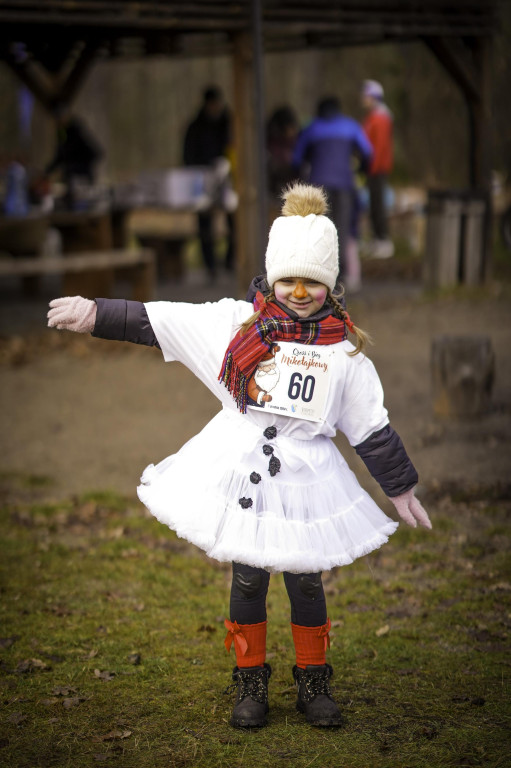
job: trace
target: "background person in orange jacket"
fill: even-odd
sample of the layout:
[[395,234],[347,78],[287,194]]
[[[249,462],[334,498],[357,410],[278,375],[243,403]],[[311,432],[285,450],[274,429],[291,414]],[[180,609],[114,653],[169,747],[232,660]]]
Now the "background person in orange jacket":
[[383,100],[384,96],[383,86],[378,82],[373,80],[365,80],[362,87],[361,102],[366,114],[363,124],[363,128],[373,148],[373,155],[369,168],[367,179],[370,203],[370,219],[373,238],[368,255],[378,258],[387,258],[392,256],[394,252],[394,246],[389,237],[388,217],[385,202],[385,195],[388,177],[393,165],[393,116]]

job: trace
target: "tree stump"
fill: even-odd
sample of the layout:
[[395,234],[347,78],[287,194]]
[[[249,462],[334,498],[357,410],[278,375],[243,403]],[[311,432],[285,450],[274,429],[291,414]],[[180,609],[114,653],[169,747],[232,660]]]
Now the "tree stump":
[[432,372],[433,408],[435,415],[446,418],[475,417],[484,414],[489,408],[494,378],[495,366],[494,354],[489,337],[449,336],[438,336],[433,339],[431,364]]

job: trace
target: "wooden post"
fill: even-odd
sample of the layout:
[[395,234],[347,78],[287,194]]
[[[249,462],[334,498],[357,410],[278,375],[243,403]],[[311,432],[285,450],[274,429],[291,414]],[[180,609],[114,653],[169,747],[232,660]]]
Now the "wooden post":
[[236,216],[237,262],[238,289],[240,296],[244,296],[252,278],[262,271],[264,248],[261,235],[259,204],[259,179],[257,149],[257,126],[254,95],[254,69],[253,40],[252,35],[244,32],[234,35],[234,136],[236,163],[235,183],[239,197],[239,204]]
[[459,282],[459,267],[462,202],[458,199],[451,199],[440,191],[430,190],[428,198],[425,258],[423,268],[423,280],[426,288],[431,289],[453,286]]
[[433,410],[436,415],[445,418],[467,418],[479,416],[485,413],[489,408],[494,377],[494,355],[489,337],[465,336],[438,336],[433,339],[431,364],[432,370]]
[[266,135],[265,101],[264,90],[264,49],[262,12],[263,0],[252,0],[252,35],[254,58],[253,66],[254,70],[254,105],[256,129],[256,141],[258,184],[258,197],[259,203],[258,207],[259,221],[260,260],[261,266],[260,272],[264,271],[264,260],[263,256],[268,234],[268,189],[267,168]]
[[471,267],[471,282],[475,281],[479,282],[488,278],[491,270],[492,243],[491,168],[492,128],[491,108],[492,90],[492,38],[487,36],[464,39],[459,38],[423,37],[425,42],[459,87],[465,99],[468,115],[469,141],[468,174],[471,189],[478,192],[480,199],[484,199],[485,209],[479,267]]
[[492,221],[493,216],[491,186],[492,158],[493,150],[492,143],[492,63],[493,39],[489,37],[483,37],[474,41],[474,52],[476,64],[479,75],[479,98],[473,102],[474,128],[474,174],[473,185],[484,192],[486,206],[484,226],[483,259],[481,275],[481,280],[486,280],[491,276],[493,242]]

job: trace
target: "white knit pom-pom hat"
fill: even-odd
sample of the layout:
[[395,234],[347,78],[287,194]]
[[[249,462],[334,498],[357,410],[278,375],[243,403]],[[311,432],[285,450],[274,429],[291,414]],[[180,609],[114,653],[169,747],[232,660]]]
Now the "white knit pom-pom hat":
[[328,208],[325,192],[320,188],[305,184],[297,183],[287,189],[283,195],[284,203],[281,216],[274,221],[270,231],[266,257],[267,281],[271,288],[278,279],[289,277],[302,277],[317,281],[327,286],[330,290],[334,289],[339,270],[338,257],[338,239],[335,225],[325,214]]

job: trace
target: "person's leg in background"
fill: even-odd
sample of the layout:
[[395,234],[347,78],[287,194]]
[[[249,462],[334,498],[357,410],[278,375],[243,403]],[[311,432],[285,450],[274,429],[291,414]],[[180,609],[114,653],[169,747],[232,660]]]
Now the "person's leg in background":
[[374,239],[371,255],[376,258],[388,258],[392,256],[394,252],[394,247],[392,242],[389,237],[388,217],[386,209],[385,196],[387,184],[387,174],[375,174],[368,177],[368,186],[370,197],[370,218]]
[[284,579],[291,606],[291,625],[296,656],[296,665],[293,669],[298,694],[297,709],[305,714],[307,721],[311,724],[322,728],[342,725],[342,718],[339,710],[331,695],[329,679],[333,673],[332,667],[326,663],[326,652],[330,622],[327,616],[326,601],[320,573],[295,574],[285,572]]
[[228,631],[225,644],[228,651],[234,642],[237,665],[233,672],[233,680],[238,692],[231,720],[231,725],[242,728],[251,727],[260,727],[266,725],[266,715],[268,711],[268,682],[271,672],[269,665],[265,663],[266,653],[266,629],[267,625],[266,600],[270,577],[268,571],[233,562],[233,573],[230,602],[230,621],[226,620],[225,625]]
[[235,214],[230,212],[226,212],[227,246],[225,256],[225,269],[228,271],[233,271],[235,264],[236,233],[235,226]]
[[346,251],[350,233],[350,228],[352,204],[352,191],[349,189],[343,190],[326,189],[329,203],[330,211],[329,215],[336,227],[338,235],[339,249],[339,275],[336,282],[343,282],[346,272]]
[[198,221],[199,237],[202,253],[203,263],[208,273],[208,276],[213,280],[216,276],[216,269],[214,245],[213,224],[213,216],[211,211],[202,211],[198,213]]
[[349,235],[346,246],[346,265],[344,279],[344,284],[348,293],[355,293],[361,289],[361,265],[359,255],[359,225],[361,206],[358,189],[353,187],[352,194],[352,200]]

